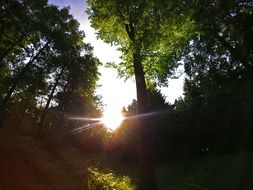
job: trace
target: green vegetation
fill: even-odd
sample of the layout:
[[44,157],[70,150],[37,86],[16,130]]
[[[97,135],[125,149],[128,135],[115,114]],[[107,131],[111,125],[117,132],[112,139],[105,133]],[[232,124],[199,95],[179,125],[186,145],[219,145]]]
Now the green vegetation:
[[[0,126],[15,127],[19,126],[19,130],[23,127],[37,129],[38,133],[52,133],[52,131],[60,131],[64,130],[65,126],[74,124],[66,119],[62,120],[63,115],[73,115],[77,116],[86,114],[95,115],[97,109],[96,104],[98,99],[94,94],[98,77],[98,67],[100,63],[98,59],[94,57],[92,46],[83,42],[85,36],[84,32],[79,30],[79,23],[69,12],[69,8],[63,8],[61,9],[54,5],[48,4],[47,0],[39,0],[37,1],[1,1],[1,10],[0,21],[1,21],[0,50]],[[16,119],[20,122],[15,123]]]
[[[182,158],[177,160],[173,160],[169,163],[162,163],[156,166],[156,170],[158,178],[159,190],[193,190],[201,189],[206,190],[213,189],[217,190],[228,189],[251,189],[253,185],[250,179],[253,177],[253,165],[248,162],[253,159],[253,152],[237,152],[239,153],[222,154],[224,155],[211,154],[201,158]],[[123,163],[117,163],[110,161],[104,162],[93,168],[89,168],[88,176],[89,176],[90,189],[134,189],[132,182],[137,182],[137,171],[129,172],[132,168],[122,164]],[[120,177],[119,173],[127,173],[129,177]],[[97,157],[97,161],[101,161],[101,157]],[[123,186],[118,186],[115,184],[122,184]],[[107,169],[111,167],[111,170]]]
[[118,176],[112,173],[106,173],[99,170],[97,169],[99,168],[88,168],[88,189],[91,190],[115,190],[113,189],[122,190],[132,190],[136,189],[134,185],[131,183],[131,179],[127,176]]
[[[184,158],[173,160],[169,163],[161,163],[156,166],[156,170],[158,178],[159,188],[161,190],[180,190],[211,189],[219,190],[226,189],[251,189],[253,185],[250,179],[253,177],[253,164],[248,164],[253,158],[253,152],[237,152],[239,153],[222,154],[224,155],[211,154],[201,158]],[[95,164],[95,167],[89,167],[87,175],[88,177],[88,182],[90,185],[90,189],[107,189],[112,189],[110,188],[120,189],[120,187],[115,184],[127,185],[122,189],[135,188],[133,184],[137,184],[137,170],[132,166],[113,161],[110,159],[105,160],[99,155],[89,155],[90,158],[93,157],[93,164],[90,159],[86,159],[86,164],[89,165]],[[126,175],[128,176],[126,178],[121,177]]]

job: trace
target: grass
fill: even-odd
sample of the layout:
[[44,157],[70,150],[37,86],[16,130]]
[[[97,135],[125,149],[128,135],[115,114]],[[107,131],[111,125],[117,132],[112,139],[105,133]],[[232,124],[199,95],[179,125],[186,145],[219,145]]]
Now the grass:
[[[253,189],[253,166],[251,162],[253,159],[253,152],[239,152],[237,153],[219,155],[215,154],[200,158],[179,159],[179,160],[172,162],[158,165],[156,169],[159,187],[160,190],[233,190],[249,190]],[[107,161],[111,163],[97,165],[97,169],[90,169],[90,179],[95,186],[98,189],[104,189],[108,190],[115,189],[134,189],[137,183],[137,170],[133,166],[117,163],[113,163],[113,161]],[[129,177],[125,178],[121,175],[122,173],[126,174],[127,173]],[[116,188],[115,188],[115,184],[125,184]],[[108,167],[112,169],[108,171]],[[97,189],[94,187],[90,189]]]
[[97,168],[88,168],[88,190],[135,190],[136,188],[132,183],[130,178],[127,176],[119,176],[111,172],[104,172],[100,170]]
[[209,189],[220,190],[228,189],[229,190],[244,189],[246,190],[253,189],[253,182],[250,180],[253,179],[252,170],[253,172],[253,166],[250,162],[253,158],[253,153],[239,152],[239,153],[220,155],[211,155],[207,157],[200,159],[186,159],[175,162],[177,163],[166,164],[159,166],[157,172],[158,176],[158,180],[161,190],[172,190],[201,189],[205,190]]

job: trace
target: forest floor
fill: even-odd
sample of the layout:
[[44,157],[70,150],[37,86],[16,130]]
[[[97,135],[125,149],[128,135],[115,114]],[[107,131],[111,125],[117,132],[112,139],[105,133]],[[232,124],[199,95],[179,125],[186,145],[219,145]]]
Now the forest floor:
[[30,189],[42,190],[50,189],[54,190],[78,190],[84,189],[85,181],[85,170],[80,163],[76,164],[73,159],[69,160],[65,157],[51,151],[41,143],[31,138],[16,134],[11,131],[3,129],[0,129],[0,190],[32,190]]
[[158,182],[160,186],[160,190],[253,190],[253,152],[243,152],[234,153],[228,154],[218,154],[218,155],[214,153],[201,158],[185,158],[179,159],[175,162],[168,163],[162,164],[158,167],[157,171],[158,177]]
[[[83,190],[87,189],[87,184],[88,168],[95,169],[99,169],[101,175],[112,172],[111,168],[115,169],[114,172],[120,176],[114,175],[118,181],[125,171],[128,175],[129,171],[134,176],[136,173],[135,167],[128,167],[127,164],[123,164],[112,160],[104,154],[89,154],[84,152],[79,148],[76,147],[72,144],[68,144],[68,139],[64,139],[60,141],[52,142],[37,140],[26,135],[18,133],[16,131],[4,128],[5,129],[0,129],[0,190]],[[114,183],[114,181],[110,181],[110,183]]]
[[[126,174],[131,178],[133,183],[137,184],[137,170],[135,165],[119,162],[105,155],[88,155],[81,152],[77,148],[69,146],[60,148],[57,152],[54,144],[45,144],[20,134],[16,134],[9,130],[0,129],[0,190],[59,190],[84,190],[87,185],[87,167],[93,166],[104,172],[112,172],[121,176]],[[157,174],[160,190],[222,190],[226,189],[231,190],[253,190],[253,152],[239,152],[239,153],[219,155],[211,154],[208,156],[196,158],[182,158],[175,161],[160,163],[157,168]]]

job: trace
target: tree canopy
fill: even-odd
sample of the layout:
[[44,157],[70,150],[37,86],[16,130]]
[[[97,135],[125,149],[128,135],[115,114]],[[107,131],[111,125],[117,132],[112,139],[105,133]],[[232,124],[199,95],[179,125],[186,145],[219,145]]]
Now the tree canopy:
[[112,65],[118,69],[120,76],[129,77],[134,74],[133,64],[133,58],[132,54],[138,49],[140,52],[140,57],[148,84],[152,85],[153,84],[165,85],[168,78],[179,64],[180,57],[186,46],[193,30],[193,24],[190,19],[190,13],[185,13],[178,7],[179,3],[174,2],[168,3],[165,1],[109,1],[88,1],[90,7],[88,11],[92,25],[98,32],[98,37],[111,44],[119,46],[119,49],[122,53],[122,62],[118,65]]
[[[1,8],[0,63],[0,84],[1,124],[8,124],[8,120],[15,115],[20,116],[29,113],[34,123],[39,122],[41,127],[45,121],[48,124],[52,123],[52,113],[57,118],[61,118],[65,115],[81,115],[95,110],[97,100],[94,94],[98,77],[98,67],[99,63],[98,59],[94,57],[91,46],[83,42],[85,36],[83,31],[79,31],[79,24],[69,12],[69,8],[64,8],[60,9],[54,5],[49,5],[46,0],[40,0],[38,1],[1,1]],[[57,111],[52,112],[52,107],[57,107]],[[23,105],[18,109],[15,105]],[[47,114],[51,119],[46,119]],[[64,113],[61,117],[58,115]]]

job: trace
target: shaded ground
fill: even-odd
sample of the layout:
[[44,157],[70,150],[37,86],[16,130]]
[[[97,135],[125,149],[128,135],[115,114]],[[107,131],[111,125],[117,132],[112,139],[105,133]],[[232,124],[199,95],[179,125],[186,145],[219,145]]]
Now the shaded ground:
[[75,190],[84,189],[85,182],[85,178],[84,169],[81,165],[77,166],[73,161],[55,154],[50,153],[38,142],[27,137],[16,135],[11,132],[4,129],[0,129],[0,190],[27,190],[31,189],[42,190],[48,189],[57,190]]
[[162,164],[159,166],[157,171],[158,177],[158,181],[160,186],[160,190],[203,190],[253,190],[253,152],[248,151],[241,151],[243,152],[221,154],[211,153],[203,157],[182,158],[170,163]]
[[[115,156],[102,154],[98,155],[90,155],[84,154],[80,148],[78,149],[74,146],[65,146],[62,140],[58,145],[54,144],[42,144],[35,140],[21,135],[14,134],[10,131],[4,129],[0,129],[0,190],[28,190],[32,189],[41,190],[85,190],[87,186],[86,168],[92,166],[106,173],[113,173],[119,176],[128,175],[133,183],[137,185],[137,165],[127,163],[123,163],[117,160]],[[213,153],[204,157],[180,158],[176,160],[172,160],[165,163],[159,163],[157,170],[158,181],[160,190],[195,190],[199,189],[206,190],[253,190],[253,152],[241,152],[221,155]]]

